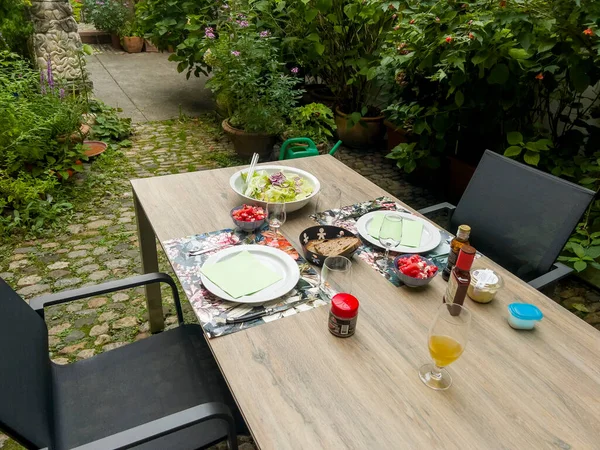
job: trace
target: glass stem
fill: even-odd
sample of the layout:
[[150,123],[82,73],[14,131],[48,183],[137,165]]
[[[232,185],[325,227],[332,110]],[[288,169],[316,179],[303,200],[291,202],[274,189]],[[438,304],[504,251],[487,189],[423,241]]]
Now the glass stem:
[[388,260],[389,254],[389,249],[390,248],[386,247],[385,252],[385,256],[384,256],[386,268],[389,267],[389,258]]
[[431,372],[431,377],[436,380],[440,380],[442,379],[442,375],[441,370],[443,369],[435,364],[434,364],[432,369]]

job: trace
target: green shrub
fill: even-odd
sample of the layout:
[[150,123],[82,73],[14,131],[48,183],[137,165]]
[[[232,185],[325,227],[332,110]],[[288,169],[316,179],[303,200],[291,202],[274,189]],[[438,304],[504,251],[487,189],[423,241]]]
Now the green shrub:
[[290,113],[290,124],[285,134],[285,138],[304,137],[309,138],[317,144],[327,143],[329,138],[333,137],[333,132],[336,128],[332,110],[328,107],[319,103],[312,103],[308,105],[292,109]]
[[0,50],[10,50],[24,56],[29,55],[28,42],[27,42],[33,31],[33,27],[28,15],[29,13],[30,0],[9,0],[0,2]]
[[114,34],[118,34],[132,14],[128,7],[118,0],[84,0],[83,8],[86,19],[95,25],[96,29]]

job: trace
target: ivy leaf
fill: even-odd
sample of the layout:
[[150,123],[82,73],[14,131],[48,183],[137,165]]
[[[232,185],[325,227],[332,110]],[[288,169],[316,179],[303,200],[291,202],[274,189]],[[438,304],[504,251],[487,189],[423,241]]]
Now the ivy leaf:
[[510,145],[518,145],[522,143],[523,141],[523,136],[520,132],[514,131],[507,133],[507,140]]
[[514,157],[520,155],[522,148],[519,146],[511,146],[507,148],[504,153],[504,156],[510,157]]
[[574,303],[576,304],[572,304],[571,307],[572,308],[578,311],[588,313],[589,311],[589,310],[584,304],[578,303]]
[[581,245],[579,244],[573,243],[571,246],[572,249],[575,254],[580,258],[584,257],[585,255],[585,251]]
[[456,91],[455,96],[455,101],[456,105],[460,108],[464,103],[464,94],[460,91]]
[[513,48],[512,47],[509,51],[509,55],[515,59],[520,60],[524,59],[528,59],[531,55],[529,55],[527,51],[523,49]]
[[588,256],[594,259],[600,257],[600,246],[593,246],[586,249],[585,248],[585,252],[586,256]]
[[312,22],[318,14],[319,11],[316,9],[308,9],[305,14],[305,21],[308,23]]
[[496,64],[487,79],[489,84],[504,84],[508,80],[509,76],[509,70],[507,65],[503,64]]
[[599,178],[595,178],[587,177],[580,180],[579,181],[580,184],[591,184],[599,180],[597,179]]
[[556,42],[551,40],[544,40],[539,44],[538,48],[538,52],[541,53],[546,52],[552,49],[556,44]]
[[317,54],[322,55],[325,49],[324,45],[323,44],[319,42],[315,42],[314,44],[314,48],[317,53]]
[[587,268],[587,263],[583,261],[577,261],[574,263],[574,267],[577,272],[581,272]]
[[538,165],[540,158],[540,157],[539,153],[533,152],[529,150],[528,149],[524,155],[524,161],[528,164],[536,166]]
[[420,119],[416,121],[413,127],[413,132],[420,135],[423,131],[428,128],[427,122],[424,120]]
[[475,55],[471,60],[471,61],[474,65],[478,65],[482,63],[486,60],[487,60],[489,56],[489,52],[485,51],[486,52],[480,52]]

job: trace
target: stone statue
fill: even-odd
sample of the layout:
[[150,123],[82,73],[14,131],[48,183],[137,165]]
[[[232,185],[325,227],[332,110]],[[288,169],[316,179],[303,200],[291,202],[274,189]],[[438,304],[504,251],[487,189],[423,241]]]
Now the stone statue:
[[36,63],[40,70],[47,70],[47,62],[51,60],[52,68],[55,77],[67,82],[77,84],[88,80],[85,70],[85,58],[82,52],[82,43],[78,33],[78,29],[69,0],[31,0],[31,14],[34,27],[33,42]]

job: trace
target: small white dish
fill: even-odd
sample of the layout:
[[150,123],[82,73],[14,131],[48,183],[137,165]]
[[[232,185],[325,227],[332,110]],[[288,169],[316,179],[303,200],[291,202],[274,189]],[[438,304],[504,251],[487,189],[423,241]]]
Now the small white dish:
[[391,214],[401,217],[405,220],[419,221],[423,223],[423,228],[420,247],[411,247],[399,245],[390,248],[390,251],[415,254],[424,253],[436,248],[441,243],[441,236],[439,230],[431,223],[413,214],[394,211],[375,211],[366,214],[359,218],[356,224],[357,231],[365,240],[374,245],[383,248],[379,240],[371,236],[368,232],[370,221],[378,214]]
[[215,264],[220,261],[228,259],[244,251],[248,251],[263,264],[282,276],[281,280],[256,293],[238,298],[234,298],[208,279],[204,274],[200,274],[202,283],[206,289],[214,295],[228,301],[240,303],[262,303],[276,299],[286,294],[295,287],[300,277],[300,273],[298,265],[291,256],[279,249],[262,245],[238,245],[223,250],[209,257],[203,264],[208,265]]

